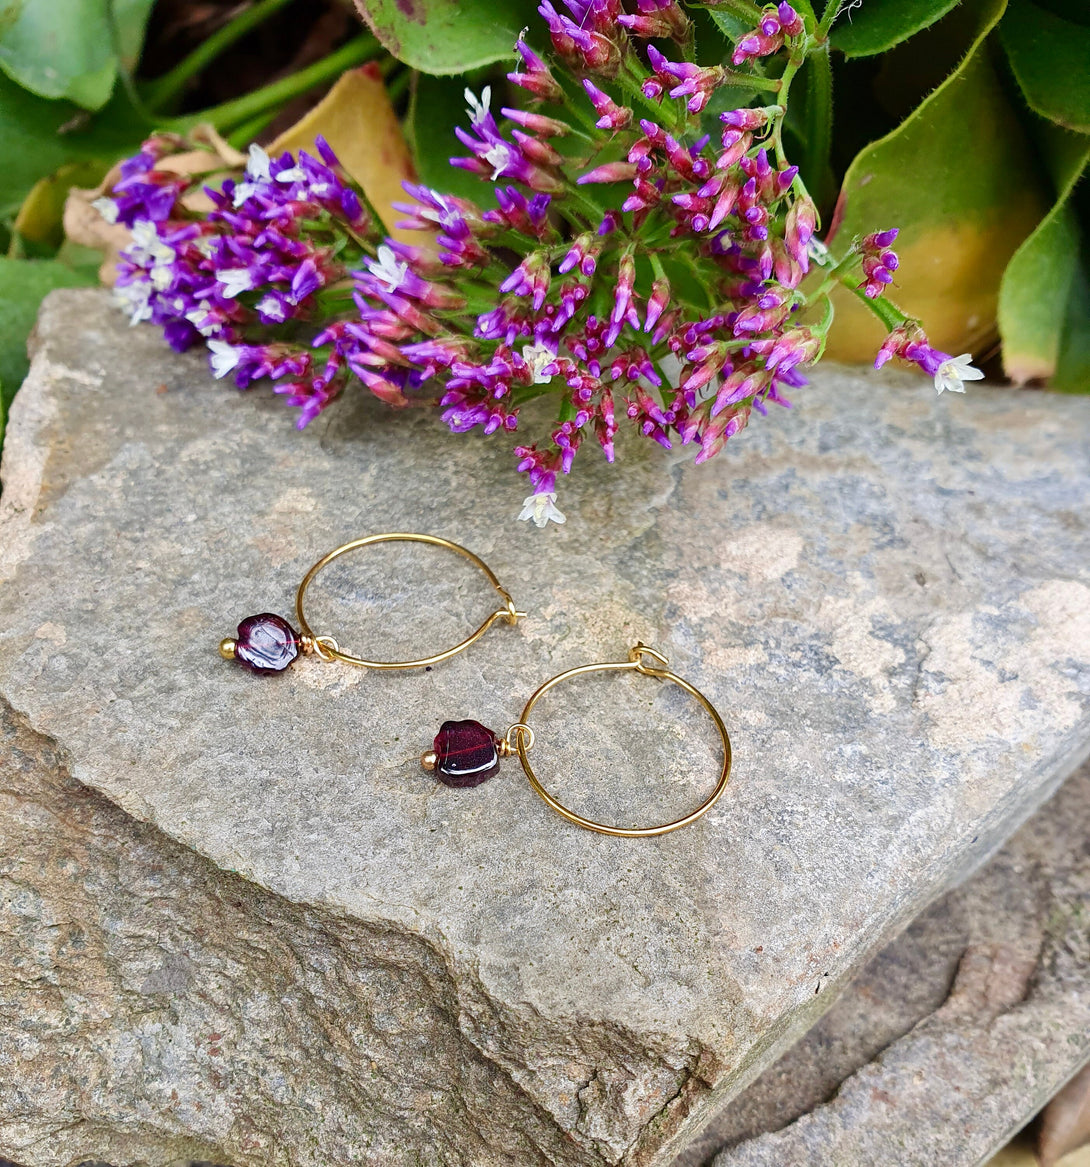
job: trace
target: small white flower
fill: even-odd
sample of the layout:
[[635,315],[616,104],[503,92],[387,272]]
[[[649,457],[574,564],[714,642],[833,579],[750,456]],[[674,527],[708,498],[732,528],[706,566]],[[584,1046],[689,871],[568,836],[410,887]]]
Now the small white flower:
[[389,246],[383,245],[378,248],[377,259],[368,260],[366,265],[370,273],[393,290],[397,289],[408,275],[408,267],[406,263],[398,261],[394,252]]
[[518,517],[519,521],[532,520],[538,528],[542,528],[551,520],[562,525],[566,520],[565,516],[555,505],[557,496],[555,492],[541,492],[527,497],[524,501],[522,510]]
[[112,224],[116,223],[118,219],[118,208],[116,202],[112,199],[104,197],[93,201],[91,205],[107,223]]
[[829,259],[829,250],[825,243],[820,240],[816,236],[812,236],[807,245],[807,251],[810,259],[820,266],[826,265]]
[[214,375],[217,379],[225,376],[229,373],[239,364],[242,354],[241,347],[222,341],[211,339],[206,344],[211,353],[210,364]]
[[160,239],[155,223],[147,219],[136,221],[131,228],[132,244],[126,249],[129,258],[138,263],[148,262],[162,264],[172,264],[176,257],[175,251]]
[[271,180],[270,160],[269,155],[258,145],[254,143],[249,146],[249,157],[245,169],[246,176],[257,181],[267,181]]
[[236,298],[239,294],[252,288],[252,276],[249,269],[230,269],[218,272],[215,279],[223,285],[222,294],[228,298]]
[[150,300],[153,289],[150,282],[143,280],[123,285],[115,285],[113,294],[120,307],[129,315],[130,326],[134,326],[144,320],[150,318],[152,312]]
[[511,152],[509,147],[501,142],[496,142],[482,156],[483,160],[494,168],[491,181],[496,181],[506,169],[511,161]]
[[285,184],[304,181],[306,177],[305,172],[298,166],[294,166],[279,172],[276,177],[276,181]]
[[157,264],[151,268],[149,273],[152,286],[158,291],[166,291],[170,286],[173,281],[173,273],[170,266]]
[[464,91],[464,98],[469,105],[465,112],[473,124],[485,121],[490,112],[490,105],[491,91],[490,86],[484,86],[479,100],[468,87]]
[[158,233],[154,223],[147,219],[140,219],[133,223],[131,230],[133,243],[142,250],[146,250],[158,243]]
[[556,356],[544,344],[536,343],[524,346],[521,355],[532,371],[534,384],[546,384],[552,380],[552,374],[543,374],[543,370],[556,360]]
[[240,207],[245,201],[258,191],[258,184],[243,182],[236,185],[233,196],[233,206],[236,208]]
[[282,301],[271,295],[267,295],[256,304],[256,311],[269,319],[278,322],[283,322],[286,318],[286,308]]
[[426,220],[439,224],[442,220],[443,215],[450,214],[450,205],[446,198],[436,192],[431,192],[431,196],[441,209],[437,209],[421,205],[419,209],[414,208],[414,213]]
[[221,325],[211,313],[211,306],[208,300],[201,300],[197,307],[192,309],[185,313],[185,318],[196,327],[201,335],[207,337],[215,334],[220,329]]
[[966,353],[952,357],[940,364],[934,376],[934,383],[937,393],[941,394],[944,390],[955,392],[964,393],[965,389],[963,382],[983,379],[985,374],[971,365],[971,353]]

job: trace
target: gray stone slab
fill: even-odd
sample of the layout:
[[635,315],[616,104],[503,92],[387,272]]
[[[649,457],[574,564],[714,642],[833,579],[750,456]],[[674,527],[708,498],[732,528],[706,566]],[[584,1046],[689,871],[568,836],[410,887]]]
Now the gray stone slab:
[[988,1161],[1090,1058],[1090,767],[1082,767],[974,878],[939,900],[866,968],[804,1039],[725,1109],[673,1167],[867,1167],[887,1163],[905,1167],[975,1167]]
[[[16,1154],[19,1167],[82,1162],[109,1152],[114,1164],[191,1167],[183,1151],[231,1150],[271,1128],[304,1129],[314,1121],[306,1098],[319,1089],[324,1113],[352,1116],[336,1130],[340,1150],[404,1112],[398,1062],[406,1041],[424,1041],[460,1098],[481,1098],[483,1080],[507,1108],[515,1102],[502,1076],[493,1076],[453,1016],[405,1010],[404,982],[380,963],[368,931],[294,905],[223,871],[73,781],[50,742],[29,730],[0,705],[0,992],[0,1167]],[[829,1161],[835,1148],[838,1167],[905,1162],[906,1146],[917,1162],[959,1167],[1030,1115],[1087,1053],[1090,980],[1090,768],[1083,767],[971,881],[939,900],[865,968],[805,1037],[726,1108],[672,1167],[704,1167],[727,1140],[742,1161],[785,1165]],[[361,983],[398,1019],[397,1028],[322,1063],[288,1035],[358,1011]],[[472,1126],[457,1133],[457,1151],[435,1162],[473,1161],[479,1151]],[[916,1074],[892,1078],[872,1056],[888,1045],[886,1057],[915,1066]],[[427,1112],[416,1117],[415,1138],[438,1137]],[[905,1041],[930,1038],[909,1060],[899,1038],[925,1020]],[[957,1033],[958,1059],[929,1059]],[[816,1112],[773,1139],[758,1139],[817,1106]],[[829,1108],[819,1106],[864,1065]],[[512,1148],[510,1162],[539,1162],[532,1150],[522,1160]],[[461,1121],[481,1122],[470,1105]],[[852,1122],[832,1117],[848,1105]]]
[[[61,748],[75,778],[230,872],[388,946],[389,961],[444,971],[405,980],[404,1009],[442,1013],[508,1087],[483,1111],[473,1091],[429,1072],[428,1041],[409,1042],[396,1072],[405,1091],[426,1080],[436,1128],[415,1134],[373,1109],[374,1142],[397,1137],[407,1163],[444,1139],[443,1163],[667,1163],[712,1114],[815,1021],[839,986],[939,890],[984,859],[1085,755],[1090,738],[1090,543],[1086,520],[1090,400],[992,389],[940,401],[919,378],[825,372],[792,411],[758,423],[725,457],[702,469],[628,442],[612,470],[589,452],[562,499],[568,526],[541,532],[512,523],[522,493],[500,444],[446,434],[431,415],[354,399],[300,436],[279,404],[258,392],[239,396],[209,378],[199,356],[173,357],[149,329],[128,330],[99,294],[63,292],[46,302],[32,374],[16,402],[6,444],[0,556],[0,695]],[[502,728],[541,679],[576,663],[620,657],[637,636],[656,645],[722,708],[737,759],[728,796],[695,828],[638,843],[594,836],[563,823],[533,796],[516,765],[476,792],[433,787],[414,762],[442,717],[474,716]],[[435,530],[484,554],[531,618],[427,674],[369,674],[307,660],[282,679],[256,679],[218,660],[214,645],[244,614],[288,609],[301,571],[342,538],[387,529]],[[714,738],[676,694],[643,678],[577,687],[544,713],[536,758],[556,789],[591,812],[645,820],[692,804],[712,780]],[[438,556],[409,552],[376,556],[328,578],[318,611],[344,642],[380,653],[446,644],[492,607],[486,585]],[[367,1147],[318,1120],[278,1133],[293,1164],[359,1162]],[[362,978],[351,1009],[330,1017],[316,1049],[359,1052],[385,1022]],[[462,1147],[471,1100],[484,1143]],[[237,1167],[267,1160],[232,1146]],[[277,1028],[275,1042],[304,1039]]]
[[[365,1163],[438,1167],[466,1162],[544,1165],[565,1153],[564,1138],[514,1082],[482,1053],[460,1023],[459,992],[440,954],[428,942],[293,903],[221,869],[72,779],[55,744],[30,730],[0,701],[0,1155],[23,1167],[69,1167],[92,1160],[120,1167],[183,1167],[254,1163],[278,1166]],[[504,1136],[490,1124],[494,1108],[520,1118]]]
[[[863,968],[815,1025],[790,1049],[716,1115],[670,1167],[706,1167],[719,1151],[782,1129],[832,1099],[843,1082],[940,1008],[951,992],[962,957],[973,942],[972,922],[967,916],[961,887],[941,897]],[[967,885],[974,887],[1004,858],[1006,847]],[[980,907],[1002,918],[1004,904],[982,896]],[[1029,822],[1049,813],[1059,797],[1054,796]]]

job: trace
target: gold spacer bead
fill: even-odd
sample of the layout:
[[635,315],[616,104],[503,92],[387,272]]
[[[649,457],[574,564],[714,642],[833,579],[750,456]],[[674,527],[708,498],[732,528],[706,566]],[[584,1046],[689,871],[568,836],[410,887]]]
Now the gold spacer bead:
[[423,753],[420,760],[421,765],[424,770],[428,772],[433,772],[436,767],[438,758],[435,750],[430,750]]
[[233,638],[228,637],[220,641],[219,648],[220,655],[225,659],[230,660],[235,659],[236,653],[237,641]]

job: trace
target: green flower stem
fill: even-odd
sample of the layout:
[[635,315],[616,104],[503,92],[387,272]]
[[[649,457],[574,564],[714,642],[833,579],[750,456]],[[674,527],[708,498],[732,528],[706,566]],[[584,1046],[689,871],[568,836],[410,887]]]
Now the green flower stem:
[[908,322],[912,319],[890,301],[883,296],[872,299],[866,296],[862,289],[842,280],[841,282],[860,299],[883,324],[889,332]]
[[221,133],[231,131],[270,109],[278,109],[292,99],[334,79],[346,70],[373,58],[381,51],[379,43],[372,35],[361,35],[325,58],[298,72],[227,103],[181,118],[170,119],[166,124],[167,129],[183,133],[202,122],[209,122]]
[[256,139],[259,135],[278,115],[279,109],[270,109],[243,123],[226,135],[226,139],[230,145],[239,150],[245,150],[248,145]]
[[832,176],[830,161],[832,141],[832,111],[833,81],[828,43],[815,46],[806,59],[805,78],[806,82],[805,141],[801,169],[807,177],[814,200],[820,207],[826,205],[831,198]]
[[826,0],[826,6],[816,32],[816,38],[820,43],[827,40],[831,27],[844,5],[844,0]]
[[771,92],[781,92],[782,86],[782,79],[770,78],[757,73],[739,73],[726,69],[722,84],[729,87],[734,87]]
[[190,79],[200,73],[224,51],[239,39],[287,4],[290,0],[261,0],[246,9],[216,31],[167,73],[145,86],[144,105],[150,112],[155,113],[170,105],[181,93]]
[[788,94],[792,81],[799,70],[805,58],[805,45],[804,50],[798,57],[792,56],[778,82],[778,97],[777,102],[782,112],[775,118],[772,136],[772,141],[776,159],[781,167],[786,167],[788,163],[784,150],[782,140],[782,133],[786,111]]
[[392,102],[397,100],[405,91],[408,87],[412,74],[408,68],[394,71],[388,80],[386,85],[388,96]]
[[[825,277],[822,282],[810,295],[811,299],[826,295],[834,283],[843,283],[846,288],[850,286],[849,282],[848,269],[855,266],[859,260],[858,251],[853,247],[838,261],[825,271]],[[853,272],[851,278],[858,279],[858,273]]]
[[828,339],[829,332],[835,316],[835,308],[831,297],[826,293],[821,293],[825,303],[825,309],[821,321],[811,327],[812,334],[820,338],[820,349],[809,364],[816,364],[824,354]]

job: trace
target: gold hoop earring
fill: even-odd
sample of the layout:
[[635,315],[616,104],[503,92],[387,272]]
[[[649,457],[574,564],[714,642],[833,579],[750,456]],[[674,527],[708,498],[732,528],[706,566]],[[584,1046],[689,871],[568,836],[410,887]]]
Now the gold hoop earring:
[[[661,835],[688,825],[707,813],[721,796],[729,779],[732,758],[729,734],[719,714],[710,700],[690,683],[670,670],[668,660],[653,648],[638,643],[630,650],[626,661],[593,663],[572,668],[546,681],[529,698],[518,720],[501,738],[475,720],[447,721],[441,726],[432,748],[421,756],[421,766],[446,785],[459,788],[476,786],[499,771],[501,757],[516,754],[533,789],[547,805],[571,823],[598,833],[629,838]],[[668,823],[648,827],[624,828],[598,822],[582,816],[563,804],[546,790],[530,765],[529,752],[535,744],[535,734],[528,721],[534,706],[543,695],[565,680],[585,674],[629,670],[677,685],[698,701],[711,718],[721,739],[723,750],[722,767],[716,784],[710,795],[693,811]]]
[[[297,589],[295,609],[300,632],[283,618],[270,612],[248,617],[239,624],[237,635],[220,641],[219,650],[223,658],[237,661],[256,673],[267,675],[282,672],[302,654],[313,653],[324,661],[336,661],[376,670],[395,670],[425,667],[442,662],[462,652],[480,639],[498,619],[513,625],[527,613],[517,611],[510,595],[484,561],[464,547],[438,536],[412,533],[386,533],[363,537],[341,545],[320,558],[305,574]],[[440,547],[466,558],[482,572],[504,601],[503,607],[491,613],[475,631],[455,646],[432,656],[401,662],[373,661],[343,650],[333,636],[315,633],[305,614],[304,602],[309,586],[322,569],[346,553],[384,542],[415,542]]]

